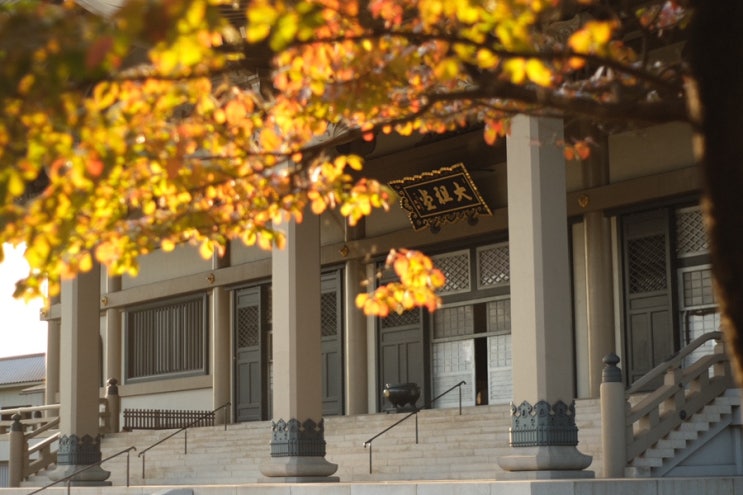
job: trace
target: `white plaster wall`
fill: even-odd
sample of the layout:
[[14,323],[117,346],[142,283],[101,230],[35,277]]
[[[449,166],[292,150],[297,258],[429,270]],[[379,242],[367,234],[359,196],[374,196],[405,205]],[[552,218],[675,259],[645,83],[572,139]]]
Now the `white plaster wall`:
[[323,214],[320,219],[321,225],[321,245],[326,245],[341,242],[345,239],[345,218],[336,210],[332,210]]
[[[343,242],[345,233],[345,219],[337,211],[333,210],[325,213],[321,215],[321,245]],[[247,246],[240,240],[235,240],[230,243],[230,253],[232,265],[238,265],[253,262],[270,258],[271,252],[262,249],[256,246]]]
[[121,399],[121,407],[122,411],[125,409],[171,409],[178,410],[182,409],[195,410],[212,410],[212,389],[199,389],[197,390],[191,390],[123,397]]
[[254,246],[247,246],[240,240],[235,240],[230,243],[230,256],[232,265],[237,265],[261,260],[270,258],[271,254],[270,251],[266,251]]
[[11,408],[25,406],[38,406],[43,405],[43,392],[22,394],[21,391],[28,386],[18,387],[8,388],[0,390],[0,408]]
[[207,271],[211,268],[211,260],[205,260],[199,255],[197,247],[189,245],[180,245],[170,253],[159,250],[144,256],[140,256],[138,260],[140,267],[137,277],[122,276],[122,289],[128,289],[171,278],[175,278]]
[[671,123],[612,135],[609,139],[610,181],[615,182],[690,166],[694,164],[692,149],[692,131],[688,125],[679,123]]

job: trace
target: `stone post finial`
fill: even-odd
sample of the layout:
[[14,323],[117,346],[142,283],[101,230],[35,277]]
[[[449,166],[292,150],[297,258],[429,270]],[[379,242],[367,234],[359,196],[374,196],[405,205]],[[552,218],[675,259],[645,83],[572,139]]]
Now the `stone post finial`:
[[115,378],[109,378],[107,381],[107,387],[106,392],[107,396],[110,395],[118,395],[118,380]]
[[118,394],[118,380],[115,378],[109,378],[107,381],[106,397],[107,403],[107,412],[108,414],[106,422],[106,431],[111,432],[119,432],[120,416],[120,398]]
[[617,366],[621,359],[614,353],[609,353],[602,360],[605,365],[602,374],[602,382],[607,383],[622,382],[622,370]]
[[21,422],[21,415],[17,413],[14,413],[11,418],[13,422],[10,428],[10,431],[23,431],[23,426]]

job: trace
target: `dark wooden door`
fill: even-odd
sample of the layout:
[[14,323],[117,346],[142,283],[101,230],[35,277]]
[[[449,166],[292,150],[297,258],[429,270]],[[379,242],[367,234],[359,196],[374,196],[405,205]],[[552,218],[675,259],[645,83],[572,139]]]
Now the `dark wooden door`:
[[409,310],[401,315],[394,314],[380,320],[379,342],[380,378],[379,403],[382,410],[393,408],[383,395],[384,384],[415,383],[421,388],[421,395],[416,404],[419,408],[424,404],[428,386],[426,382],[422,310]]
[[238,422],[247,421],[259,421],[267,418],[267,389],[266,384],[267,376],[264,343],[266,332],[266,318],[262,295],[264,288],[258,286],[239,290],[236,295],[235,326],[235,417]]
[[676,349],[673,312],[670,241],[669,234],[670,226],[668,209],[660,209],[655,211],[625,216],[623,220],[623,244],[624,274],[626,362],[628,382],[632,383],[671,355]]
[[341,271],[337,270],[329,273],[323,274],[321,282],[321,335],[322,385],[322,393],[323,415],[341,415],[343,411],[343,370],[342,345],[342,324],[343,320],[342,301]]

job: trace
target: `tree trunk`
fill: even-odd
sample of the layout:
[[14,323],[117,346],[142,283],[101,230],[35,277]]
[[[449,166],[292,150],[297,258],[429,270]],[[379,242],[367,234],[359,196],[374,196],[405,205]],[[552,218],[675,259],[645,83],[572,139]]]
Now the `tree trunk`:
[[[698,116],[697,137],[695,148],[701,161],[704,180],[703,204],[709,237],[713,271],[716,287],[716,295],[722,315],[722,326],[732,356],[738,382],[743,384],[743,37],[743,3],[738,0],[697,0],[694,5],[695,13],[689,41],[692,69],[698,91],[698,101],[694,101],[694,91],[690,92],[692,118]],[[695,103],[699,104],[698,113],[694,111]]]

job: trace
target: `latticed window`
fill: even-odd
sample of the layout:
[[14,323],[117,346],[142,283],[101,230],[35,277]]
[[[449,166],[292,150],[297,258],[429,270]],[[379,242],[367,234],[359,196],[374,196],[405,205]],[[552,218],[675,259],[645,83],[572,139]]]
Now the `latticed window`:
[[126,379],[131,380],[157,377],[202,374],[207,372],[206,340],[207,336],[207,300],[205,294],[187,298],[174,300],[132,309],[125,311],[126,351]]
[[676,249],[678,257],[685,257],[709,253],[709,241],[704,227],[703,216],[700,207],[681,208],[676,210]]
[[689,270],[682,273],[683,306],[687,308],[699,306],[707,306],[715,304],[712,280],[712,275],[710,267],[701,267],[701,268]]
[[511,312],[510,299],[499,299],[499,300],[488,302],[487,308],[488,328],[488,332],[501,333],[511,333]]
[[510,272],[509,249],[508,244],[498,244],[477,249],[477,256],[478,280],[479,288],[484,288],[508,285],[510,282]]
[[470,260],[468,251],[459,251],[457,252],[449,253],[432,257],[434,263],[444,274],[446,278],[446,283],[444,287],[438,291],[442,295],[464,292],[471,290],[470,273]]
[[474,314],[472,305],[464,305],[466,306],[446,307],[442,308],[434,312],[434,339],[453,337],[464,335],[468,335],[474,333]]
[[334,336],[338,334],[338,320],[339,316],[338,311],[338,299],[337,292],[323,292],[321,295],[321,333],[323,337]]
[[259,309],[258,305],[242,307],[237,309],[237,347],[242,348],[251,347],[259,345],[260,339],[260,330]]
[[381,328],[393,328],[418,325],[420,321],[420,310],[416,309],[406,311],[401,314],[392,311],[387,317],[380,319]]
[[666,257],[665,248],[666,244],[664,234],[657,235],[628,240],[629,274],[629,292],[635,294],[667,289]]

